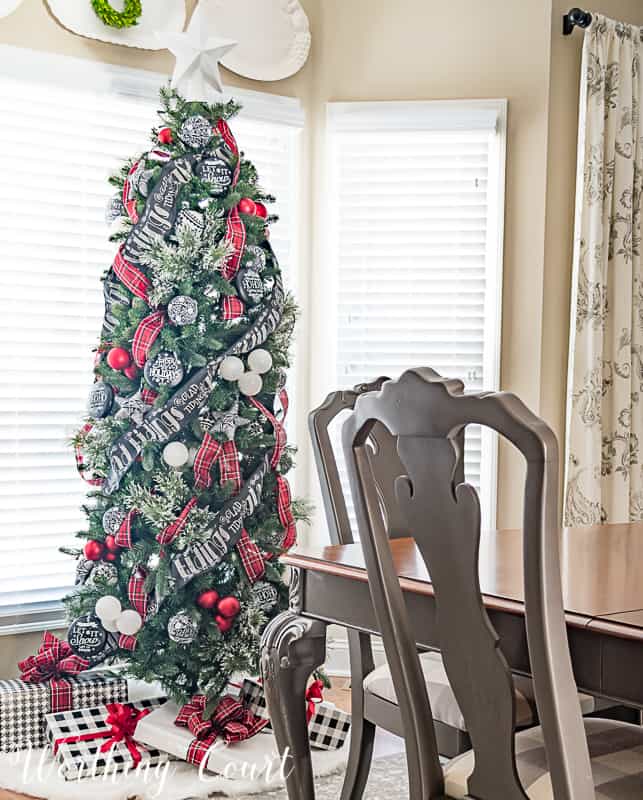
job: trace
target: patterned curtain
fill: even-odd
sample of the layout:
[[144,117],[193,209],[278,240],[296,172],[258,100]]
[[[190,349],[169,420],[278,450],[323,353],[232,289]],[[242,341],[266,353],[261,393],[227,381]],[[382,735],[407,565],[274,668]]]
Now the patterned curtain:
[[577,197],[567,418],[565,525],[583,525],[643,520],[643,398],[643,272],[641,264],[641,211],[643,180],[643,144],[640,114],[643,86],[641,77],[642,29],[596,15],[585,35],[581,87]]

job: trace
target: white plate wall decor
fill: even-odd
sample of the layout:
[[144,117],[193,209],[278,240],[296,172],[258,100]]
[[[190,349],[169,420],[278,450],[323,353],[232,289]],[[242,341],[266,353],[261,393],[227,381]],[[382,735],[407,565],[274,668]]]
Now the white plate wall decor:
[[[125,46],[151,50],[163,49],[156,37],[156,33],[181,32],[184,28],[186,16],[184,0],[142,0],[142,13],[136,26],[120,29],[105,25],[93,10],[90,0],[46,0],[52,14],[63,27],[76,34],[101,41]],[[120,12],[123,7],[123,0],[111,0],[112,6]]]
[[0,0],[0,18],[6,17],[14,11],[24,0]]
[[299,0],[210,0],[214,8],[217,35],[237,41],[238,45],[221,59],[223,66],[237,74],[250,79],[265,81],[281,80],[298,72],[306,62],[310,50],[311,38],[308,18]]

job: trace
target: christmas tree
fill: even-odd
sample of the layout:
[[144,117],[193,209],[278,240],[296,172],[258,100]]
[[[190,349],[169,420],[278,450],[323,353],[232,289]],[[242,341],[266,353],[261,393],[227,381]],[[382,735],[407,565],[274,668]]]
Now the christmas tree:
[[269,619],[284,609],[288,595],[278,557],[295,542],[295,521],[306,516],[304,504],[291,501],[286,475],[294,459],[283,429],[288,402],[284,384],[296,307],[284,290],[277,260],[269,244],[267,204],[274,200],[260,187],[255,167],[241,154],[227,121],[240,109],[236,103],[187,102],[173,89],[162,90],[161,125],[152,131],[153,146],[111,179],[119,191],[108,209],[119,251],[104,278],[105,316],[95,363],[95,381],[89,397],[89,416],[74,439],[79,469],[91,486],[86,511],[88,526],[78,535],[87,541],[77,555],[77,588],[65,601],[72,620],[67,637],[74,652],[92,665],[118,658],[133,677],[160,681],[178,703],[199,691],[215,702],[234,672],[258,673],[260,633]]

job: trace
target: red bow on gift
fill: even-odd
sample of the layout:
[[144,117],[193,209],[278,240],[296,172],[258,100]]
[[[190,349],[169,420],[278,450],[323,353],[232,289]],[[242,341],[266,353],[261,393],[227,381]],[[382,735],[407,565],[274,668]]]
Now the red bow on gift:
[[188,728],[195,738],[190,745],[186,758],[189,763],[200,765],[214,743],[219,739],[229,743],[238,742],[249,739],[257,734],[267,725],[268,721],[255,716],[238,700],[228,695],[221,699],[211,718],[205,720],[203,716],[207,703],[206,696],[196,694],[191,701],[182,707],[175,721],[175,725]]
[[45,632],[42,643],[36,655],[29,656],[18,664],[22,680],[29,683],[41,682],[50,679],[59,678],[64,675],[76,675],[89,668],[89,661],[73,654],[71,648],[67,642],[62,641],[50,632]]
[[49,681],[51,690],[51,711],[55,713],[69,710],[72,706],[72,686],[63,676],[67,675],[71,676],[76,675],[89,668],[89,662],[73,653],[68,643],[60,640],[50,632],[45,632],[42,643],[36,655],[31,656],[19,662],[18,666],[21,672],[21,679],[28,683],[35,683]]
[[151,713],[152,709],[148,708],[138,711],[132,706],[119,703],[106,704],[107,713],[106,723],[111,728],[107,731],[98,731],[57,739],[54,744],[54,754],[56,754],[61,744],[74,744],[85,741],[93,741],[99,739],[108,739],[100,748],[100,753],[105,753],[112,749],[117,743],[122,742],[126,745],[135,766],[139,764],[142,758],[141,754],[133,737],[139,720]]
[[315,680],[310,685],[307,690],[305,698],[307,702],[307,723],[309,723],[315,714],[315,705],[323,700],[323,693],[324,685],[321,680]]

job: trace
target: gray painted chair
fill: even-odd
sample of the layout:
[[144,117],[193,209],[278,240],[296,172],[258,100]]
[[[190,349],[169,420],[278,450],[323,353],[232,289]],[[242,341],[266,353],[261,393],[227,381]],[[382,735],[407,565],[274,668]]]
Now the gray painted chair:
[[[633,800],[643,795],[643,729],[625,723],[598,719],[582,720],[572,670],[563,611],[557,516],[558,450],[555,434],[516,397],[508,393],[465,395],[461,381],[443,379],[431,369],[417,369],[358,397],[343,429],[343,443],[374,608],[382,634],[406,742],[412,800],[476,799],[481,800],[587,800],[591,798]],[[480,510],[477,491],[460,480],[465,425],[480,424],[496,430],[519,450],[527,464],[524,506],[524,580],[528,644],[541,726],[516,734],[516,698],[513,680],[481,598],[478,569]],[[373,465],[369,438],[383,426],[394,437],[404,473],[395,480],[395,498],[429,570],[436,595],[441,650],[451,686],[467,724],[473,750],[454,759],[443,772],[440,763],[429,695],[388,544],[389,532],[383,518],[381,492]],[[343,797],[360,798],[361,791]]]

